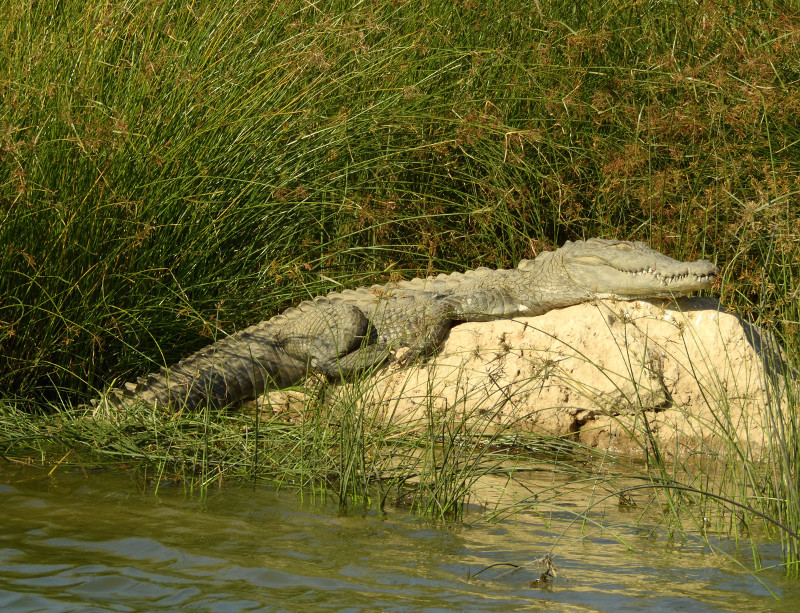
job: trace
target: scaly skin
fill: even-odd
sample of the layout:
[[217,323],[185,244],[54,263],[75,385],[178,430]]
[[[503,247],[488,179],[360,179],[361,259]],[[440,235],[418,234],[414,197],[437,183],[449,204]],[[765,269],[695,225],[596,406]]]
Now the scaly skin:
[[312,369],[332,378],[345,377],[395,359],[396,349],[407,347],[404,362],[435,351],[454,323],[538,315],[559,308],[599,298],[631,299],[679,296],[710,287],[719,270],[710,261],[679,262],[650,249],[644,243],[594,239],[584,241],[568,242],[557,251],[541,253],[535,260],[522,260],[517,268],[492,270],[486,268],[332,293],[308,301],[202,349],[168,369],[110,391],[101,401],[119,409],[137,402],[192,409],[204,402],[220,407],[237,404],[257,396],[267,387],[284,387],[299,381]]

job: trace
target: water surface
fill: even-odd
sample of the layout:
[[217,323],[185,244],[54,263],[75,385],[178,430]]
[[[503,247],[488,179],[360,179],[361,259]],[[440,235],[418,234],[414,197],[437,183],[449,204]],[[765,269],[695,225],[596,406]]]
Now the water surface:
[[[606,518],[608,524],[629,524],[616,531],[633,548],[632,552],[606,532],[570,523],[568,514],[540,516],[532,512],[494,524],[482,521],[455,527],[438,526],[401,511],[343,518],[332,506],[303,500],[297,493],[258,486],[228,486],[199,497],[176,486],[143,491],[127,472],[48,472],[0,462],[0,610],[6,613],[93,611],[211,611],[218,612],[326,610],[339,611],[505,611],[523,609],[542,611],[795,611],[800,600],[800,583],[784,579],[779,571],[765,571],[758,575],[782,600],[774,600],[756,578],[737,565],[737,559],[747,565],[747,545],[740,554],[731,542],[717,544],[733,557],[723,556],[697,538],[674,542],[633,525],[634,517]],[[540,572],[532,562],[550,552],[558,569],[557,578],[543,587],[535,584]],[[765,563],[779,561],[780,547],[775,543],[758,547]],[[472,577],[492,564],[516,564],[523,567],[497,566]]]

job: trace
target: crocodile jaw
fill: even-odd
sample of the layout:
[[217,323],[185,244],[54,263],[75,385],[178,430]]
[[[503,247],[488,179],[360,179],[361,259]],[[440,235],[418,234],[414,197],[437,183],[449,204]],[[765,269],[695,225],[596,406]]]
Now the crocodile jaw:
[[592,239],[584,242],[569,243],[564,253],[563,266],[573,283],[596,298],[635,299],[639,298],[680,296],[711,287],[720,270],[714,264],[706,260],[691,262],[680,262],[651,249],[642,243]]

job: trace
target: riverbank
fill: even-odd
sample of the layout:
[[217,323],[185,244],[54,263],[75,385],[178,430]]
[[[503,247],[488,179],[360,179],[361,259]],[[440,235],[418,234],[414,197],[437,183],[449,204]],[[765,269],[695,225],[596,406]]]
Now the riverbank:
[[[126,3],[45,1],[0,8],[0,262],[0,454],[53,465],[129,462],[155,476],[205,488],[220,481],[250,479],[327,489],[352,505],[377,483],[402,484],[429,474],[419,510],[446,517],[461,503],[477,467],[500,471],[509,458],[565,457],[601,471],[619,459],[584,460],[585,448],[571,440],[526,439],[512,451],[506,440],[469,435],[439,418],[415,434],[374,428],[374,417],[348,402],[330,415],[320,401],[302,425],[207,410],[177,418],[143,410],[120,424],[99,423],[80,408],[108,387],[169,365],[226,334],[266,318],[302,299],[336,289],[483,266],[506,267],[572,239],[593,236],[639,240],[679,260],[710,258],[723,268],[713,293],[725,307],[779,338],[791,364],[800,356],[799,323],[800,131],[798,127],[800,16],[791,5],[757,2],[734,8],[726,4],[552,3],[531,8],[504,0],[492,4],[452,1],[281,3],[141,0]],[[799,526],[797,398],[787,391],[787,410],[769,426],[775,452],[763,462],[731,462],[720,512],[734,531],[766,514],[796,533]],[[706,492],[707,471],[697,465],[680,497],[666,484],[653,504],[686,511],[715,499],[700,495],[684,504],[688,491]],[[642,469],[661,485],[674,477],[668,464],[657,461]],[[405,473],[381,473],[383,452],[409,464]],[[796,569],[798,544],[783,533],[787,564]]]

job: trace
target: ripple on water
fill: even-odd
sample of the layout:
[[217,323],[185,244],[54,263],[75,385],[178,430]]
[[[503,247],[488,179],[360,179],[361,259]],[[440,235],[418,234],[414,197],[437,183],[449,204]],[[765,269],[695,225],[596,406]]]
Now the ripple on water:
[[[533,514],[494,524],[486,522],[445,530],[399,512],[385,517],[340,517],[333,509],[305,507],[293,493],[276,493],[266,488],[229,488],[194,497],[175,487],[142,494],[125,475],[114,473],[61,475],[50,479],[37,472],[13,472],[0,466],[0,567],[0,608],[4,613],[80,611],[266,611],[270,610],[503,611],[527,607],[558,611],[677,611],[781,609],[756,580],[698,540],[669,545],[620,517],[616,532],[631,548],[609,537],[610,533],[570,523],[570,517],[549,516],[549,527]],[[543,590],[530,586],[540,572],[531,562],[551,552],[560,571],[554,583]],[[764,577],[790,601],[800,596],[800,589],[776,573]],[[500,565],[473,576],[490,564],[528,564],[524,569]]]

